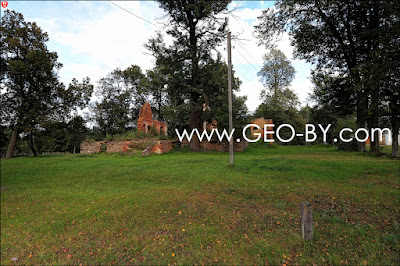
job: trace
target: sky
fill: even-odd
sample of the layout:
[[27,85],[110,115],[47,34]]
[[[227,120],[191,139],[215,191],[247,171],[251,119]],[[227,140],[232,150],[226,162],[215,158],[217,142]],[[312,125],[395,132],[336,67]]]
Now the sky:
[[[9,1],[6,9],[1,6],[1,15],[7,8],[23,14],[26,21],[34,21],[49,35],[48,50],[57,52],[59,59],[63,66],[59,73],[60,80],[68,85],[74,77],[80,81],[85,77],[90,77],[93,84],[97,85],[98,80],[117,68],[124,69],[133,64],[140,66],[143,72],[154,67],[155,60],[153,56],[149,54],[144,45],[151,38],[155,36],[157,31],[161,31],[167,43],[172,40],[163,31],[166,13],[153,1]],[[263,63],[262,56],[269,51],[254,37],[254,26],[259,23],[257,18],[261,15],[262,11],[273,6],[274,1],[240,1],[230,3],[229,9],[236,8],[229,17],[229,28],[234,36],[238,36],[241,40],[232,40],[232,59],[233,69],[242,82],[238,95],[246,95],[248,99],[246,104],[250,112],[254,112],[261,102],[260,93],[263,87],[257,74]],[[283,51],[296,70],[295,78],[291,86],[298,96],[302,105],[306,105],[308,96],[312,89],[312,85],[309,78],[312,65],[302,60],[294,60],[292,55],[293,51],[288,35],[284,34],[278,44],[278,48]],[[218,47],[225,61],[227,57],[225,46]]]

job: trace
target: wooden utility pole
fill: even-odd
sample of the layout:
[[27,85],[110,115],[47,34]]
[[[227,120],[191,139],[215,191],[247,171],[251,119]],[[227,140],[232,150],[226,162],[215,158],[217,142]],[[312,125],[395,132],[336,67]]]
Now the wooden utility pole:
[[[306,109],[307,107],[306,112],[306,122],[308,125],[309,121],[309,107],[307,102],[307,106]],[[305,145],[308,146],[308,142],[306,141]]]
[[[229,116],[229,134],[231,133],[233,128],[232,107],[232,72],[231,51],[231,32],[227,32],[227,36],[228,64],[228,96]],[[233,166],[234,164],[234,160],[233,135],[229,142],[229,151],[230,165]]]

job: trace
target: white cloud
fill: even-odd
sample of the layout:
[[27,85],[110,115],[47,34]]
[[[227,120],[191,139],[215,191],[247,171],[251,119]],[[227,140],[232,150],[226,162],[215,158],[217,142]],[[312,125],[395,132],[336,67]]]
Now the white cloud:
[[246,103],[249,110],[249,111],[254,112],[258,106],[262,103],[260,99],[260,94],[264,87],[263,86],[258,80],[254,80],[252,81],[243,81],[242,86],[241,84],[241,89],[237,94],[237,95],[242,96],[247,96],[247,101]]
[[[97,20],[90,20],[84,23],[77,33],[69,32],[63,32],[57,33],[54,37],[55,41],[71,48],[72,53],[88,57],[97,65],[101,65],[104,70],[109,71],[118,67],[124,68],[132,64],[138,64],[144,69],[149,69],[153,66],[152,57],[143,53],[147,51],[142,45],[150,38],[156,27],[116,7],[112,6],[113,10],[106,13]],[[145,16],[143,7],[141,9],[141,2],[132,1],[124,5],[127,9],[140,16]]]

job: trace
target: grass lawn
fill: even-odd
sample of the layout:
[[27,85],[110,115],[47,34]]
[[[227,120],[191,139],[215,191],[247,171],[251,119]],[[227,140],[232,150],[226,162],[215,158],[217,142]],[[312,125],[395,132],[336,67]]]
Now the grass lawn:
[[[109,263],[164,264],[168,263],[191,264],[195,263],[258,264],[328,264],[350,263],[365,264],[399,264],[400,244],[400,161],[384,157],[376,157],[360,153],[344,152],[321,146],[270,146],[252,145],[245,152],[235,155],[235,167],[228,167],[228,153],[197,153],[182,151],[146,157],[102,154],[98,155],[66,155],[17,158],[1,161],[1,264],[15,263],[10,259],[17,257],[17,264],[88,264]],[[306,200],[313,202],[314,242],[308,242],[301,239],[299,202]]]

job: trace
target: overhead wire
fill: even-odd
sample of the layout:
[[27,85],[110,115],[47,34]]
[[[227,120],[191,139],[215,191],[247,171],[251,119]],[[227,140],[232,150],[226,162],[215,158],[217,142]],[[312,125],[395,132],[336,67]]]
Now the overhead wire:
[[237,42],[235,39],[235,44],[238,44],[245,53],[247,53],[248,56],[254,61],[256,65],[260,67],[261,70],[262,66],[259,64],[257,62],[251,55],[251,54],[247,52],[247,51],[242,45],[240,40],[238,38]]
[[253,64],[247,60],[248,59],[244,56],[237,50],[236,52],[251,66],[256,72],[260,71],[256,69],[258,68],[255,68]]
[[[234,69],[237,71],[249,81],[253,80],[248,77],[248,75],[252,75],[251,76],[254,74],[253,71],[248,68],[242,61],[238,60],[238,58],[234,55],[232,55],[233,58],[235,62],[238,62],[238,64],[243,66],[244,69],[247,74],[244,73],[236,67]],[[234,66],[235,66],[235,64],[231,64]]]
[[148,20],[145,19],[139,16],[128,10],[123,7],[119,6],[121,5],[116,4],[113,2],[109,0],[108,0],[110,3],[119,8],[123,10],[140,19],[146,22],[151,24],[156,27],[160,29],[161,30],[165,30],[163,29],[157,25]]
[[250,81],[252,80],[248,78],[244,73],[239,70],[240,69],[235,68],[234,71],[237,72],[248,81]]
[[[150,21],[138,15],[137,15],[129,10],[115,3],[110,0],[107,1],[124,11],[136,17],[137,18],[142,20],[156,27],[161,30],[165,30],[164,29]],[[234,57],[236,61],[237,61],[242,65],[244,66],[248,73],[253,74],[252,72],[253,71],[248,68],[246,64],[243,64],[243,62]],[[242,58],[247,61],[247,63],[257,71],[258,71],[249,60],[238,51],[237,51]],[[242,76],[249,81],[251,81],[251,79],[239,69],[235,68],[235,72],[236,70]],[[239,42],[242,40],[238,38],[234,38],[235,44],[238,44],[242,49],[246,54],[247,52]],[[240,23],[241,23],[235,16],[231,16]],[[250,55],[249,56],[251,58],[255,61]],[[256,65],[261,66],[257,64],[256,62]]]

